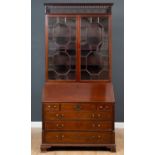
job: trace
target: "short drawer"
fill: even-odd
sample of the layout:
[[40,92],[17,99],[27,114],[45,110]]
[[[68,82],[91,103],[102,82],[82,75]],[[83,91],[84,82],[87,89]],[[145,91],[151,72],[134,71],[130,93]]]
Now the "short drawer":
[[92,111],[96,110],[96,104],[94,103],[62,103],[61,106],[61,110],[64,111]]
[[113,129],[113,125],[112,121],[53,121],[51,122],[45,122],[44,125],[44,129],[47,130],[67,130],[80,131],[84,130],[91,131],[112,131]]
[[113,144],[114,142],[114,133],[112,132],[44,132],[43,135],[45,144],[46,143],[60,143],[64,144],[62,143],[68,144],[66,143],[77,144]]
[[45,112],[44,117],[44,121],[57,120],[101,120],[112,121],[113,119],[113,113],[108,111],[104,111],[106,112],[51,112],[53,113],[49,112]]

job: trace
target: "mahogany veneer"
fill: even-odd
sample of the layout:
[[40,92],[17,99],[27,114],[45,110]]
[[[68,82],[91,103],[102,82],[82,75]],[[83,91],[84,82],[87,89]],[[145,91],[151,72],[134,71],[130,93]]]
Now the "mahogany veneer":
[[46,82],[45,82],[42,95],[42,138],[41,151],[46,151],[54,147],[70,147],[74,146],[81,147],[106,147],[114,152],[116,151],[115,140],[115,134],[114,123],[115,119],[114,115],[115,107],[115,101],[113,87],[111,81],[112,69],[111,71],[112,61],[111,20],[111,11],[112,3],[82,4],[67,4],[47,3],[45,6],[45,59],[46,64],[45,71]]

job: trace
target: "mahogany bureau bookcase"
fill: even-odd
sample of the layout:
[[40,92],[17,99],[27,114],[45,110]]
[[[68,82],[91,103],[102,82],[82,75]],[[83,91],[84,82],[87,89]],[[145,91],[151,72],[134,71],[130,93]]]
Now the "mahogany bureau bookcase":
[[58,147],[97,147],[106,148],[113,152],[116,152],[115,140],[114,119],[115,101],[112,82],[112,33],[111,16],[112,3],[100,3],[95,4],[91,3],[87,4],[80,3],[74,4],[76,3],[45,3],[45,57],[46,61],[45,70],[45,74],[46,80],[43,88],[42,101],[42,138],[41,151],[46,151]]

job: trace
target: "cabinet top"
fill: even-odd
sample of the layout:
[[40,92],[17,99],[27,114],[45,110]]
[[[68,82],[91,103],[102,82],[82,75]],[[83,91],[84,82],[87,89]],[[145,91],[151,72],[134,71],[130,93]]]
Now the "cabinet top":
[[48,14],[58,14],[62,13],[71,14],[80,14],[84,13],[85,14],[89,13],[94,14],[94,13],[109,14],[111,13],[111,8],[113,4],[114,3],[44,3],[45,7],[45,13]]

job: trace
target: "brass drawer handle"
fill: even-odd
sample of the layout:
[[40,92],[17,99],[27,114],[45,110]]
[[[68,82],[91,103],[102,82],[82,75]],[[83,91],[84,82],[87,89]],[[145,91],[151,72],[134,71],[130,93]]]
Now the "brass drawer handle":
[[99,110],[108,110],[109,108],[109,106],[107,105],[102,106],[104,105],[100,105],[99,108]]
[[56,135],[56,137],[58,140],[62,140],[64,137],[64,135]]
[[52,110],[57,110],[57,105],[51,105],[53,106],[49,105],[47,106],[49,111]]
[[64,114],[56,114],[56,117],[60,119],[64,117]]
[[92,124],[93,127],[99,127],[100,129],[101,125],[102,124]]
[[94,115],[96,114],[92,114],[91,117],[93,118],[97,118],[95,117],[101,118],[101,114],[97,114],[97,116]]
[[64,126],[64,124],[57,124],[55,125],[59,128],[63,128]]

